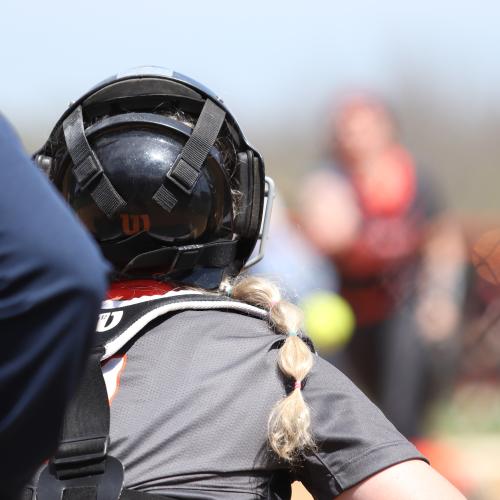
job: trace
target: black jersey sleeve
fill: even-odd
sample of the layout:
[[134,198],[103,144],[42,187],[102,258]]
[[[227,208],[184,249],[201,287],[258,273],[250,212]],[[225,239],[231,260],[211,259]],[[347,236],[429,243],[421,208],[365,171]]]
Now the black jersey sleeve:
[[11,127],[0,114],[0,380],[0,449],[2,456],[0,471],[0,498],[11,498],[10,491],[45,458],[54,451],[65,404],[74,390],[96,323],[99,306],[106,287],[108,267],[101,258],[97,248],[60,197],[27,156]]
[[403,437],[376,406],[345,376],[332,365],[318,357],[304,387],[304,396],[311,409],[312,419],[311,427],[317,443],[317,450],[305,457],[304,462],[295,472],[298,478],[316,498],[326,499],[332,498],[370,476],[392,465],[411,459],[425,459],[410,442]]

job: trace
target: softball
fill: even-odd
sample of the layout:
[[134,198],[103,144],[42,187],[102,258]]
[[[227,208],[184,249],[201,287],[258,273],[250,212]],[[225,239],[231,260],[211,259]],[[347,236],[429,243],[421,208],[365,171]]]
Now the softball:
[[320,353],[331,353],[336,351],[348,342],[352,337],[355,325],[355,319],[354,314],[350,306],[343,298],[336,294],[329,292],[318,292],[308,296],[301,304],[304,312],[304,324],[306,332],[309,336]]

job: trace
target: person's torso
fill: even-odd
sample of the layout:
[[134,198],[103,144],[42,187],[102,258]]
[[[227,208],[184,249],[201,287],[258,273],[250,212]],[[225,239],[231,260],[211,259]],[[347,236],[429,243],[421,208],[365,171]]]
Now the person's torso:
[[435,211],[433,197],[411,158],[404,150],[397,148],[390,153],[394,156],[390,171],[384,176],[382,171],[372,182],[343,174],[350,183],[356,196],[362,219],[358,236],[342,254],[335,256],[335,263],[338,268],[342,283],[342,294],[352,306],[360,325],[366,325],[378,323],[391,315],[397,304],[403,303],[411,293],[411,286],[420,263],[421,249],[425,239],[425,231]]
[[276,357],[280,339],[262,320],[235,312],[187,310],[157,319],[120,352],[105,362],[103,367],[111,403],[110,454],[120,459],[125,467],[125,486],[142,491],[177,495],[181,498],[229,498],[268,498],[274,472],[280,469],[269,451],[266,438],[267,420],[273,406],[284,394],[283,380],[278,374]]

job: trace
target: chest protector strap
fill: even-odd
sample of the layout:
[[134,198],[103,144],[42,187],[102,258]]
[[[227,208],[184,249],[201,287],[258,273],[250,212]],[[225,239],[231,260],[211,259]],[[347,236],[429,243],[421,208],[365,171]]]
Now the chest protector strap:
[[226,310],[246,314],[262,319],[266,318],[267,312],[259,308],[223,297],[198,294],[180,294],[110,309],[101,310],[93,348],[85,369],[79,389],[66,410],[58,450],[41,472],[37,484],[26,487],[23,498],[41,500],[164,500],[172,497],[156,495],[123,489],[124,471],[120,461],[108,454],[110,415],[109,402],[101,366],[102,362],[120,350],[156,318],[184,310]]

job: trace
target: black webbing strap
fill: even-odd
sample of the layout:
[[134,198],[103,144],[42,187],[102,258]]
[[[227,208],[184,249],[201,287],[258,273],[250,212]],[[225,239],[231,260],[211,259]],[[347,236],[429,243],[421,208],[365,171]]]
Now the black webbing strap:
[[36,500],[118,500],[123,487],[124,471],[121,462],[107,453],[109,438],[110,412],[107,392],[100,362],[105,350],[100,344],[93,349],[87,363],[79,389],[70,402],[64,416],[60,443],[56,454],[40,472],[36,487]]
[[100,347],[93,351],[87,363],[82,382],[75,396],[70,403],[65,413],[62,430],[62,436],[57,452],[51,460],[50,465],[53,469],[57,478],[62,479],[87,475],[98,474],[104,472],[109,437],[110,413],[107,393],[100,362],[104,349]]
[[[190,195],[199,177],[201,169],[205,160],[219,133],[225,118],[225,111],[209,99],[207,99],[192,133],[180,154],[167,174],[167,178],[183,191]],[[175,196],[163,183],[153,196],[153,199],[165,210],[169,212],[173,209],[177,201]]]
[[82,110],[80,105],[63,121],[63,129],[67,148],[73,163],[73,171],[76,179],[81,188],[88,191],[98,207],[110,218],[120,209],[126,205],[125,201],[115,189],[104,172],[98,159],[91,147],[85,135]]

